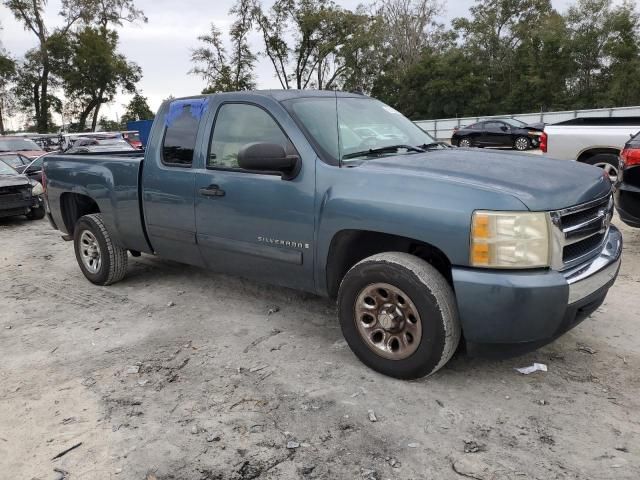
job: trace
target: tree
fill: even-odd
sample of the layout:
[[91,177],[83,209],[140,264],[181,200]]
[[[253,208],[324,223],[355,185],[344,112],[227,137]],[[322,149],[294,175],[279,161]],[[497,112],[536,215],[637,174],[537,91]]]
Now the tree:
[[640,16],[631,2],[625,0],[623,4],[613,9],[607,23],[611,33],[604,46],[603,52],[607,61],[602,73],[607,86],[606,90],[602,95],[600,100],[604,105],[631,106],[640,104]]
[[[45,132],[49,130],[50,120],[50,87],[55,88],[57,72],[52,59],[52,51],[56,46],[64,43],[72,32],[72,27],[79,23],[86,25],[96,23],[108,31],[108,25],[120,25],[124,22],[133,22],[141,19],[147,21],[141,11],[135,8],[133,0],[62,0],[59,14],[62,19],[61,25],[52,30],[46,26],[44,15],[45,0],[3,0],[4,5],[10,9],[16,19],[23,24],[24,28],[35,35],[38,45],[30,53],[29,63],[30,71],[20,79],[22,86],[21,88],[23,95],[27,89],[31,91],[34,118],[38,131]],[[26,81],[31,81],[31,87],[27,88]]]
[[35,68],[29,73],[33,75],[37,70],[37,77],[33,85],[38,88],[38,92],[33,94],[35,115],[35,119],[38,131],[44,132],[48,131],[50,118],[49,103],[49,78],[51,73],[50,46],[52,37],[63,38],[68,34],[72,26],[81,19],[89,20],[92,12],[92,5],[81,0],[62,0],[60,14],[62,18],[62,26],[50,32],[46,25],[43,17],[45,0],[4,0],[4,5],[10,9],[16,19],[23,24],[25,29],[33,33],[37,37],[38,46],[32,52],[30,61],[39,63],[39,68]]
[[198,40],[205,45],[192,51],[191,60],[195,65],[189,73],[200,76],[205,80],[207,85],[202,93],[211,93],[231,91],[237,90],[236,86],[233,79],[232,69],[227,59],[227,54],[222,42],[222,35],[219,29],[213,24],[210,25],[210,34],[198,36]]
[[417,63],[425,49],[433,44],[434,37],[441,26],[436,23],[436,18],[441,12],[441,5],[435,0],[382,0],[380,10],[377,14],[384,18],[385,28],[385,52],[394,67],[403,72]]
[[121,117],[121,123],[126,126],[126,123],[130,121],[145,120],[151,120],[156,116],[149,107],[147,98],[140,93],[136,92],[126,108],[125,114]]
[[232,25],[229,34],[231,39],[232,49],[232,55],[230,61],[232,68],[233,81],[237,90],[251,90],[255,88],[255,78],[254,71],[256,59],[256,55],[250,50],[247,39],[253,25],[252,19],[253,7],[253,0],[238,0],[236,4],[232,7],[229,13],[236,16],[236,20]]
[[10,113],[13,106],[13,97],[9,89],[9,85],[15,76],[16,70],[16,65],[14,60],[7,54],[5,50],[0,47],[0,135],[5,135],[4,116]]
[[638,14],[630,2],[625,2],[617,8],[613,8],[611,0],[578,0],[577,4],[568,10],[567,21],[571,34],[571,44],[572,74],[568,77],[569,91],[573,104],[578,108],[606,107],[613,103],[623,105],[638,101],[638,73],[640,43],[638,30],[639,26]]
[[[139,66],[130,62],[121,54],[117,53],[118,37],[116,31],[105,31],[103,27],[83,27],[72,36],[67,49],[60,52],[61,58],[60,74],[66,97],[75,99],[79,104],[80,108],[78,124],[80,129],[84,129],[89,115],[93,113],[91,129],[95,130],[101,106],[112,101],[119,90],[130,93],[135,93],[135,84],[141,79],[141,71]],[[67,63],[61,60],[68,57]]]
[[209,34],[199,36],[198,40],[204,45],[193,50],[191,60],[195,65],[189,73],[202,77],[206,82],[206,86],[202,93],[210,93],[232,91],[251,90],[255,88],[255,76],[253,72],[256,61],[256,57],[249,48],[247,37],[252,28],[253,0],[238,0],[229,13],[237,18],[231,26],[229,34],[231,42],[231,57],[229,57],[223,43],[222,34],[215,24],[211,24]]

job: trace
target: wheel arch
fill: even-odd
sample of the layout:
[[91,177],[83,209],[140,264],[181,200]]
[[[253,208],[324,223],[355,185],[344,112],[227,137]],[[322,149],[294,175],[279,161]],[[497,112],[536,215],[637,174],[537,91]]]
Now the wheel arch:
[[585,150],[581,151],[576,160],[582,163],[586,162],[590,158],[599,154],[611,154],[616,156],[620,156],[621,149],[619,148],[608,146],[603,146],[601,147],[589,147]]
[[73,235],[77,221],[83,216],[88,214],[101,213],[100,209],[97,202],[93,198],[88,195],[84,194],[68,192],[63,192],[60,197],[60,208],[63,221],[67,232],[71,235]]
[[376,254],[393,251],[413,254],[429,263],[440,272],[450,285],[453,285],[452,277],[451,262],[444,252],[435,246],[425,242],[408,237],[367,230],[346,229],[336,232],[331,241],[325,267],[325,279],[327,292],[331,298],[336,298],[340,283],[349,269],[362,260]]

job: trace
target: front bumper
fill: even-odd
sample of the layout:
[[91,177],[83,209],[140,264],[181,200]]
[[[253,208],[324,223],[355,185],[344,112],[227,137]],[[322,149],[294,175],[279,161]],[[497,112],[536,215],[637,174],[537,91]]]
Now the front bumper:
[[10,199],[0,197],[0,218],[3,218],[15,216],[27,215],[31,209],[36,208],[43,205],[42,200],[40,197],[30,195],[18,198],[13,194]]
[[470,268],[454,268],[452,273],[461,324],[468,349],[472,353],[506,356],[523,353],[537,348],[552,341],[581,322],[601,305],[617,276],[621,263],[622,237],[618,229],[612,226],[599,254],[584,264],[563,273],[551,270],[539,271],[526,271],[482,270]]

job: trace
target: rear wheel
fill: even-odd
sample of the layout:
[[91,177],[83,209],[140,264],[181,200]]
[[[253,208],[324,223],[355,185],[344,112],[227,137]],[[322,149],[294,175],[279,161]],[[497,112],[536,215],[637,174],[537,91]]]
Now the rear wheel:
[[592,165],[601,168],[606,171],[610,178],[612,183],[613,183],[617,180],[619,164],[619,160],[618,156],[612,153],[600,153],[586,159],[584,163]]
[[338,311],[343,334],[348,344],[361,361],[374,370],[393,377],[405,379],[419,378],[436,372],[449,360],[457,348],[461,334],[454,294],[449,284],[435,268],[420,258],[405,253],[391,252],[372,256],[362,261],[349,270],[341,283],[338,298]]
[[128,258],[126,250],[114,244],[104,224],[101,213],[82,216],[78,221],[74,231],[74,247],[77,260],[82,272],[88,280],[97,285],[109,285],[122,279],[126,274]]
[[525,151],[530,149],[531,147],[531,142],[529,138],[522,136],[516,138],[514,142],[514,148],[519,151]]

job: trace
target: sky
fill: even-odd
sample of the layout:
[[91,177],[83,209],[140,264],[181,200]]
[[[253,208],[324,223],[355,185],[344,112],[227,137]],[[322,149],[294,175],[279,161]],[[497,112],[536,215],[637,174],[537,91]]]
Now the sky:
[[[149,20],[147,24],[126,25],[119,29],[120,41],[119,51],[142,67],[143,77],[138,86],[154,111],[158,108],[161,102],[170,95],[177,97],[198,94],[205,86],[203,80],[187,73],[192,67],[190,60],[191,50],[198,45],[197,37],[207,32],[212,22],[226,32],[233,20],[228,15],[228,10],[236,0],[136,0],[136,6],[143,10]],[[25,31],[22,24],[18,23],[6,7],[0,5],[0,44],[15,58],[20,58],[26,50],[37,45],[33,33]],[[453,18],[467,15],[469,7],[474,4],[474,0],[442,1],[444,8],[441,21],[446,24]],[[258,88],[280,88],[280,84],[274,76],[270,64],[261,56],[256,69]],[[115,121],[123,113],[130,96],[120,94],[112,104],[103,106],[100,113]],[[50,0],[47,4],[45,15],[48,26],[55,25],[61,0]],[[352,9],[361,3],[373,3],[366,0],[335,0],[342,7]],[[573,2],[569,0],[552,0],[554,7],[562,11]],[[19,128],[23,119],[17,117],[9,119],[7,127],[11,129]],[[253,33],[250,42],[255,52],[260,50],[260,37]],[[270,4],[273,0],[263,0],[264,5]]]

